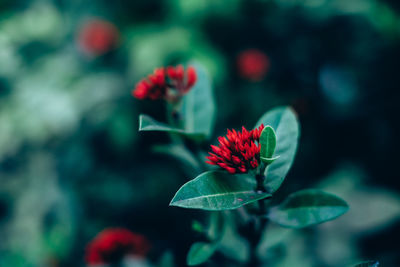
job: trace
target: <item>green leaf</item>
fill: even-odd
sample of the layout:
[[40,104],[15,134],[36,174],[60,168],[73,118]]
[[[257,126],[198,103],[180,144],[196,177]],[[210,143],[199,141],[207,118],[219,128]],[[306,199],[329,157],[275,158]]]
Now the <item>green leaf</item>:
[[207,234],[208,238],[214,242],[216,242],[220,240],[225,230],[225,225],[224,214],[220,212],[212,212],[210,215],[209,219],[208,228]]
[[275,130],[276,138],[276,145],[275,154],[280,156],[266,168],[265,173],[266,177],[265,182],[265,186],[270,193],[274,192],[279,188],[287,174],[293,162],[296,153],[299,136],[299,124],[293,110],[288,107],[279,107],[270,111],[263,115],[256,125],[257,128],[260,124],[269,125]]
[[307,190],[303,190],[290,195],[282,204],[277,207],[271,209],[267,217],[272,221],[284,227],[297,228],[301,228],[335,219],[348,211],[348,206],[346,202],[337,196],[318,190],[309,189]]
[[192,227],[191,227],[193,231],[201,233],[205,231],[204,226],[201,224],[202,223],[196,220],[193,220],[192,223]]
[[171,156],[181,162],[184,166],[188,168],[191,173],[200,173],[201,171],[201,167],[198,162],[194,155],[183,145],[180,142],[179,144],[175,144],[159,145],[153,146],[152,149],[154,152],[163,154]]
[[225,213],[225,226],[222,237],[218,245],[218,251],[222,253],[227,257],[234,260],[239,262],[244,263],[248,260],[250,253],[249,245],[245,238],[239,234],[238,227],[234,218],[235,214],[231,213]]
[[196,69],[197,77],[197,81],[193,87],[183,98],[182,105],[180,110],[183,118],[183,127],[185,132],[194,133],[199,133],[204,134],[207,138],[211,135],[215,122],[215,114],[216,110],[211,83],[207,71],[199,63],[193,63],[192,66]]
[[365,261],[361,262],[353,266],[354,267],[377,267],[379,266],[379,262],[377,261]]
[[256,186],[256,182],[254,177],[248,174],[241,174],[233,175],[220,171],[210,171],[200,174],[199,176],[183,185],[175,195],[170,204],[172,206],[176,206],[186,208],[190,208],[208,210],[228,210],[237,208],[249,203],[272,196],[268,193],[255,191]]
[[173,253],[171,251],[168,251],[164,252],[159,261],[157,265],[155,266],[162,267],[174,267],[175,265]]
[[167,124],[159,122],[147,115],[141,114],[139,117],[139,131],[161,131],[166,132],[183,135],[195,140],[203,140],[205,137],[205,135],[201,133],[190,132],[177,128],[172,127]]
[[260,157],[261,161],[267,164],[267,165],[273,163],[277,158],[278,160],[279,156],[275,156],[277,157],[269,158]]
[[265,127],[261,133],[260,140],[260,144],[261,148],[260,151],[260,155],[262,158],[271,159],[273,155],[275,150],[276,144],[276,135],[274,129],[270,126],[269,125]]
[[192,266],[201,264],[207,261],[214,253],[217,247],[217,245],[215,244],[203,242],[197,242],[193,244],[192,245],[187,256],[187,265]]

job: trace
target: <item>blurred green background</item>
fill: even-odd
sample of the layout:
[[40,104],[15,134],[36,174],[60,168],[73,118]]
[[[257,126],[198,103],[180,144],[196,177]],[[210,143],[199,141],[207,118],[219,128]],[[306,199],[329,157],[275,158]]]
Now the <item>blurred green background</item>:
[[[345,266],[361,259],[377,259],[384,266],[400,266],[400,184],[398,172],[399,149],[400,19],[400,3],[395,0],[145,0],[141,1],[25,0],[0,0],[0,266],[84,266],[84,252],[86,244],[105,227],[121,226],[146,235],[153,244],[149,262],[157,262],[164,252],[172,251],[177,266],[184,266],[186,252],[197,237],[190,227],[193,218],[201,219],[205,213],[168,207],[168,203],[181,184],[189,179],[176,161],[150,151],[153,145],[168,142],[163,133],[138,133],[137,116],[142,112],[164,121],[164,102],[137,101],[130,95],[135,83],[158,67],[195,60],[203,64],[212,76],[218,111],[216,128],[212,142],[228,128],[251,127],[265,111],[278,105],[292,105],[299,115],[302,131],[298,152],[293,168],[277,195],[277,201],[289,193],[302,188],[319,187],[343,197],[350,203],[350,211],[338,220],[303,231],[271,229],[270,239],[260,249],[261,256],[277,258],[275,266]],[[237,59],[247,51],[256,51],[265,54],[264,71],[256,80],[243,73],[243,64]],[[106,21],[107,37],[85,37],[85,27],[94,21]],[[97,50],[90,46],[91,42],[104,44]]]

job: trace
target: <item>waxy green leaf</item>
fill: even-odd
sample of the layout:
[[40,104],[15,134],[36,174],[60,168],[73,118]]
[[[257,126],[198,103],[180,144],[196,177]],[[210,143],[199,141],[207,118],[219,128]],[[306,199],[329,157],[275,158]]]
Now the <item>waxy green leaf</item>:
[[260,157],[261,161],[267,164],[271,164],[272,163],[277,159],[279,158],[279,156],[275,156],[277,157],[269,158]]
[[279,107],[270,111],[263,115],[256,125],[256,127],[262,124],[271,126],[275,130],[276,138],[276,143],[275,154],[280,156],[273,161],[273,162],[269,164],[265,171],[266,178],[265,181],[265,186],[270,193],[275,192],[280,187],[292,164],[296,153],[299,136],[299,124],[293,110],[288,107]]
[[211,171],[200,174],[199,176],[183,185],[175,195],[170,204],[172,206],[176,206],[186,208],[190,208],[208,210],[228,210],[237,208],[260,199],[266,198],[271,196],[271,194],[263,192],[256,192],[256,182],[254,176],[247,174],[238,174],[234,175],[221,171]]
[[182,105],[180,109],[180,112],[183,118],[183,127],[185,132],[194,133],[199,133],[204,134],[207,138],[211,135],[215,122],[215,114],[216,110],[211,81],[205,68],[197,63],[193,63],[192,66],[196,69],[197,79],[195,84],[183,98]]
[[377,267],[379,266],[379,262],[377,261],[365,261],[361,262],[353,266],[354,267]]
[[177,134],[183,135],[196,140],[201,140],[205,138],[205,134],[201,133],[190,132],[177,128],[172,127],[167,124],[159,122],[149,116],[141,114],[139,117],[139,131],[160,131]]
[[263,158],[272,158],[273,155],[276,147],[276,135],[274,130],[271,126],[267,125],[267,127],[266,125],[261,133],[260,140],[260,145],[261,147],[260,152],[260,156]]
[[204,242],[197,242],[193,244],[192,245],[187,256],[187,265],[192,266],[201,264],[207,261],[214,253],[217,247],[217,244],[210,243]]
[[290,195],[282,204],[277,207],[271,209],[267,216],[272,221],[284,227],[297,228],[301,228],[335,219],[345,213],[349,208],[346,202],[337,196],[318,190],[309,189],[307,190],[303,190]]

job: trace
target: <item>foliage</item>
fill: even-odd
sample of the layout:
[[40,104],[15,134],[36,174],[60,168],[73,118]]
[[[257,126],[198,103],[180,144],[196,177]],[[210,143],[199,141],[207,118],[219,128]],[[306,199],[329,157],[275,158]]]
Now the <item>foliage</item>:
[[[298,266],[344,266],[365,259],[377,259],[382,266],[400,266],[397,241],[400,204],[397,163],[398,131],[398,57],[400,44],[399,5],[394,0],[316,1],[253,0],[203,0],[95,1],[5,0],[0,2],[0,136],[0,265],[21,267],[42,266],[84,266],[85,246],[102,230],[109,227],[123,227],[146,236],[151,241],[151,252],[147,258],[128,257],[123,263],[127,266],[185,266],[191,244],[202,244],[190,261],[208,266],[240,266],[252,264],[255,250],[260,264],[271,267]],[[268,126],[262,136],[260,166],[249,173],[229,175],[205,164],[206,151],[226,129],[252,128],[254,122]],[[159,66],[195,65],[200,80],[176,107],[163,102],[137,101],[130,95],[134,85]],[[315,188],[313,205],[292,209],[292,197],[305,188]],[[334,197],[335,206],[326,206],[326,195],[344,198],[350,209],[335,221],[314,226],[347,210],[346,204]],[[181,209],[167,205],[176,191],[185,201],[179,203],[193,209]],[[227,195],[211,199],[202,195],[222,191]],[[255,178],[265,166],[265,178],[261,184]],[[193,183],[205,183],[204,191],[194,190]],[[203,202],[188,201],[194,194],[203,198]],[[182,114],[177,120],[169,114],[172,109]],[[143,132],[139,132],[139,114],[146,114],[142,119]],[[190,229],[193,220],[198,221],[197,230]],[[302,231],[293,228],[312,224]],[[314,216],[304,215],[304,210],[313,212]],[[218,228],[222,235],[212,234]]]

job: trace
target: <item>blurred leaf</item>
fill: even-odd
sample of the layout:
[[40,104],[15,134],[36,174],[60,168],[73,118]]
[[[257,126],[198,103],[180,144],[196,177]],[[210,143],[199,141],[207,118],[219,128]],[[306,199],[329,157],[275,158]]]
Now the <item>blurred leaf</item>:
[[276,144],[276,137],[274,129],[270,126],[266,126],[263,130],[260,137],[260,145],[261,147],[260,152],[260,156],[264,158],[272,158],[273,155],[275,150]]
[[297,120],[296,115],[292,109],[288,107],[278,107],[264,114],[254,127],[257,127],[262,124],[269,125],[275,129],[276,139],[276,147],[275,154],[280,156],[266,168],[265,173],[266,177],[265,181],[267,190],[271,193],[275,192],[279,188],[287,174],[293,162],[296,153],[299,136],[299,124]]
[[[277,257],[270,258],[267,260],[275,262],[274,267],[301,267],[320,266],[315,263],[316,254],[311,254],[311,256],[309,252],[310,246],[310,242],[301,235],[298,231],[294,231],[298,233],[285,242],[284,248],[284,252]],[[268,263],[261,267],[269,267]]]
[[195,231],[201,233],[205,231],[204,227],[202,223],[196,220],[193,220],[192,223],[192,227],[191,227],[193,231]]
[[348,206],[346,202],[335,195],[329,194],[319,190],[307,189],[309,190],[303,190],[290,195],[280,206],[271,209],[268,215],[267,215],[270,220],[284,227],[301,228],[335,219],[348,211]]
[[207,210],[228,210],[237,208],[260,199],[266,198],[271,196],[270,194],[262,192],[262,193],[255,192],[256,184],[254,177],[248,174],[232,175],[224,172],[216,171],[209,171],[202,174],[182,186],[171,201],[170,205],[186,208],[191,208]]
[[197,75],[197,81],[193,88],[184,96],[182,104],[181,111],[183,118],[185,132],[194,133],[201,133],[208,137],[211,135],[215,122],[215,113],[216,111],[212,88],[208,73],[200,64],[194,63],[193,66],[195,67]]
[[159,264],[156,266],[163,267],[173,267],[175,266],[173,253],[170,251],[168,251],[162,254],[160,261],[159,259]]
[[190,171],[195,173],[199,173],[201,172],[201,168],[197,160],[191,152],[186,149],[186,147],[181,144],[170,144],[166,145],[161,145],[153,146],[153,151],[159,153],[165,154],[173,157],[178,160],[185,165],[190,168]]
[[111,140],[114,146],[119,149],[126,149],[132,144],[136,134],[136,127],[131,123],[132,119],[132,113],[126,110],[121,110],[110,116],[111,118],[109,122],[108,129],[107,129]]
[[262,234],[261,239],[257,248],[257,253],[261,259],[266,258],[273,247],[278,246],[276,245],[282,244],[289,239],[293,233],[294,229],[285,228],[278,226],[280,225],[272,224],[268,224],[268,226],[263,230]]
[[[335,225],[339,228],[346,229],[347,235],[360,234],[364,232],[378,231],[394,223],[400,219],[400,195],[395,191],[390,190],[375,186],[367,186],[365,181],[368,175],[358,166],[350,164],[344,164],[338,168],[327,177],[322,180],[317,187],[326,192],[333,193],[345,199],[351,208],[346,216],[340,219]],[[369,215],[374,213],[374,217]]]
[[162,131],[171,133],[180,134],[196,140],[201,140],[205,138],[204,134],[200,133],[188,132],[188,131],[172,127],[164,123],[159,122],[155,120],[149,116],[143,114],[139,116],[139,131]]
[[188,253],[187,258],[187,264],[190,266],[197,265],[201,264],[205,262],[213,255],[216,250],[216,244],[214,244],[203,242],[195,242],[191,247]]
[[210,221],[208,227],[208,236],[210,239],[211,240],[216,242],[220,240],[224,232],[225,226],[225,222],[224,218],[223,213],[219,212],[212,212],[210,215]]
[[201,264],[209,259],[213,254],[219,246],[221,238],[224,234],[225,230],[225,225],[224,214],[220,212],[212,212],[209,218],[210,220],[208,225],[207,236],[210,242],[199,242],[192,244],[192,245],[187,256],[187,265],[196,265]]
[[379,262],[377,261],[365,261],[361,262],[353,266],[354,267],[377,267],[379,266]]
[[[13,207],[11,207],[13,215],[0,229],[0,233],[2,236],[2,246],[10,249],[8,253],[14,254],[17,257],[22,256],[18,264],[5,266],[44,266],[44,260],[52,257],[60,260],[66,257],[70,253],[75,241],[76,227],[76,218],[73,195],[67,189],[60,186],[55,168],[55,163],[51,154],[43,153],[34,153],[21,169],[21,177],[14,176],[14,179],[18,186],[16,189],[21,191],[15,191],[15,198]],[[3,266],[1,260],[1,256],[0,265]],[[25,261],[30,264],[24,264]]]
[[218,251],[222,252],[226,257],[233,259],[240,262],[246,262],[249,256],[249,246],[245,239],[241,236],[239,234],[237,230],[236,226],[232,213],[225,216],[225,227],[224,232],[222,238],[219,243],[218,247]]

